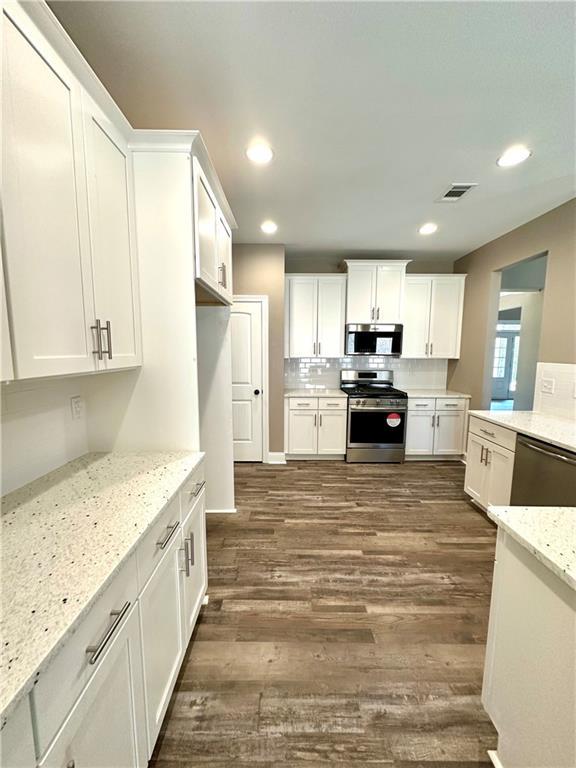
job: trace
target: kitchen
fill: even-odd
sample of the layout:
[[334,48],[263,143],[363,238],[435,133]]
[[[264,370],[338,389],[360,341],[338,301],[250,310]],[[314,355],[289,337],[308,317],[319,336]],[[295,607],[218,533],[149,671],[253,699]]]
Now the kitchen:
[[[34,1],[3,6],[2,347],[1,766],[96,766],[381,764],[401,768],[475,766],[575,768],[576,512],[574,465],[576,454],[576,258],[573,107],[574,12],[567,4],[525,3],[462,10],[459,4],[86,3]],[[429,59],[428,86],[437,99],[459,99],[460,121],[452,134],[424,96],[418,51],[447,47],[495,98],[510,101],[500,126],[478,119],[474,89],[467,97],[449,77],[449,56]],[[378,82],[398,108],[369,121],[363,82],[338,54],[353,48],[369,89]],[[406,117],[427,109],[431,135],[409,136]],[[403,56],[402,89],[380,77],[396,56]],[[471,44],[490,47],[493,65],[480,73]],[[545,67],[524,56],[537,44],[546,47]],[[322,83],[308,76],[322,52]],[[267,104],[275,78],[285,99]],[[365,139],[350,152],[350,136],[363,127]],[[398,39],[411,39],[412,55],[394,46]],[[306,120],[286,119],[307,104]],[[455,33],[449,41],[442,33],[448,17]],[[226,54],[243,64],[230,73]],[[338,114],[340,130],[325,130]],[[539,99],[526,98],[535,83]]]

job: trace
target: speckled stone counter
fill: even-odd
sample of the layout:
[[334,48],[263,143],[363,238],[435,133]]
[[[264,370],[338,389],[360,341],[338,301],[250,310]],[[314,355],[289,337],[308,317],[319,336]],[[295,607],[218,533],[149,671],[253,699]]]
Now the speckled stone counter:
[[501,425],[518,433],[524,434],[568,450],[576,451],[576,421],[532,411],[491,411],[471,410],[468,415],[478,417],[495,424]]
[[418,388],[399,388],[402,389],[408,394],[409,398],[447,398],[470,399],[471,395],[452,390],[433,388],[434,389]]
[[332,389],[319,386],[315,387],[311,387],[295,389],[286,389],[283,396],[290,398],[301,397],[335,397],[346,398],[347,396],[341,389]]
[[516,507],[492,506],[488,508],[488,516],[505,530],[561,579],[576,591],[576,507]]
[[202,459],[203,454],[188,452],[89,453],[2,498],[2,537],[0,634],[2,646],[0,654],[0,714],[5,715],[29,689],[34,675],[44,666],[137,545],[140,539]]

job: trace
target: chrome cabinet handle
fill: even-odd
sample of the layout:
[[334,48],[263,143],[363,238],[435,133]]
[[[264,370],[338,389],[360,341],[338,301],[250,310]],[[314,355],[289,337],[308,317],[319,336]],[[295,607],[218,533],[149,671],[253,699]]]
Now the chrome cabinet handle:
[[189,560],[190,566],[195,566],[195,550],[194,545],[195,541],[193,532],[191,532],[188,539],[189,545]]
[[296,404],[300,407],[308,407],[311,405],[308,403],[299,402]]
[[415,407],[422,407],[427,408],[429,407],[428,404],[415,404]]
[[482,444],[481,446],[481,464],[483,464],[484,452],[485,448]]
[[438,414],[436,418],[436,426],[439,426],[440,422],[440,415]]
[[222,263],[223,283],[223,287],[227,288],[227,273],[226,264],[224,263]]
[[110,616],[113,620],[102,638],[96,646],[88,646],[86,649],[86,653],[91,655],[89,662],[90,665],[94,665],[98,660],[130,607],[131,603],[127,601],[120,610],[113,610],[110,612]]
[[427,342],[426,341],[425,348],[425,354],[427,357],[428,353],[429,343]]
[[338,403],[336,403],[328,402],[327,405],[329,407],[338,407]]
[[480,428],[480,431],[487,435],[491,437],[495,437],[495,433],[487,430],[483,428]]
[[377,310],[377,315],[376,319],[379,319],[380,317],[380,307],[378,307]]
[[433,429],[435,426],[435,414],[432,414],[432,421],[431,425]]
[[430,342],[430,355],[434,354],[433,353],[433,342]]
[[318,342],[318,355],[322,354],[321,353],[321,342]]
[[445,406],[445,407],[449,408],[447,407],[458,407],[458,404],[454,404],[446,403]]
[[161,539],[156,542],[157,547],[162,550],[166,547],[177,529],[179,525],[179,521],[176,522],[168,526],[167,527],[165,536]]
[[96,350],[93,350],[93,354],[96,354],[99,360],[103,359],[102,336],[102,325],[100,320],[96,318],[94,326],[89,327],[96,332]]
[[314,414],[314,425],[316,428],[317,424],[317,414]]
[[541,453],[552,458],[563,461],[572,465],[576,465],[576,460],[570,458],[554,452],[545,450],[534,445],[526,442],[522,442],[522,446],[539,453]]
[[489,461],[492,452],[488,449],[486,447],[485,465],[488,467],[491,462],[492,461]]
[[180,568],[180,571],[185,573],[185,576],[188,577],[190,576],[190,565],[188,545],[188,540],[186,537],[184,540],[184,548],[178,550],[184,554],[184,568]]
[[218,285],[224,287],[224,283],[223,272],[224,265],[221,263],[218,267]]
[[102,350],[107,355],[110,360],[113,357],[112,352],[112,346],[111,325],[111,321],[107,320],[105,329],[107,336],[107,341],[108,345],[107,350]]
[[322,424],[322,414],[320,414],[319,419],[319,425],[321,428]]
[[194,490],[189,491],[189,497],[192,498],[196,498],[204,487],[205,485],[205,481],[201,481],[203,482],[196,483]]

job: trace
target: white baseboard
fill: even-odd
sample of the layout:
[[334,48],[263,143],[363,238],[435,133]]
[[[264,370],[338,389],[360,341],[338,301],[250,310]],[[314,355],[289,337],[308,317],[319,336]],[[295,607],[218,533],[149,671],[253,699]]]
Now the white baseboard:
[[418,462],[416,461],[425,462],[443,462],[441,461],[450,462],[462,462],[462,455],[407,455],[405,457],[405,462]]
[[285,453],[281,452],[269,452],[267,461],[264,463],[273,464],[286,464],[286,458]]
[[219,514],[232,514],[237,513],[237,508],[230,508],[226,509],[206,509],[206,514],[218,513]]
[[504,768],[504,767],[498,756],[497,751],[493,750],[488,750],[487,753],[494,767],[495,768]]

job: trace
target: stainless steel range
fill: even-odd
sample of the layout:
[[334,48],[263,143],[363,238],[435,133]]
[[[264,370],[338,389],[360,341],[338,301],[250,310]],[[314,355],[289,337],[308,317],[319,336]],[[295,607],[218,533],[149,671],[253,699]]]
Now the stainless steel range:
[[407,406],[408,397],[406,393],[393,387],[393,371],[353,370],[341,370],[341,388],[348,396],[348,414],[346,462],[404,462]]

